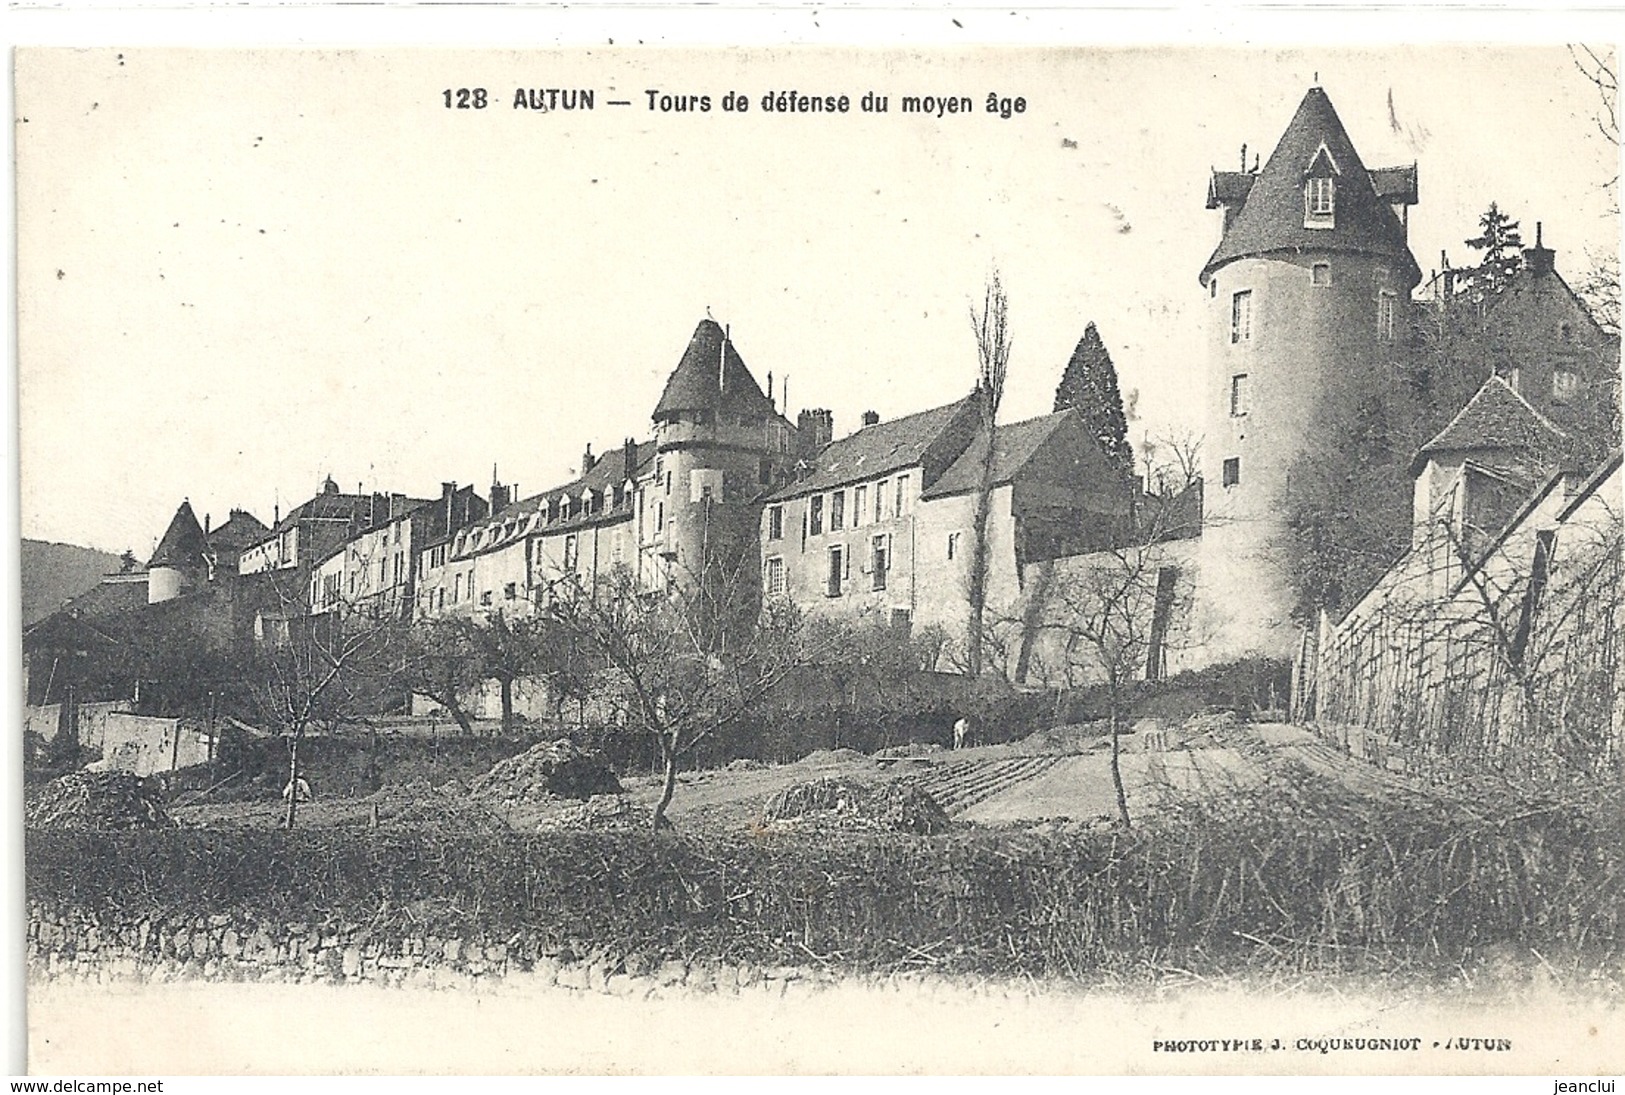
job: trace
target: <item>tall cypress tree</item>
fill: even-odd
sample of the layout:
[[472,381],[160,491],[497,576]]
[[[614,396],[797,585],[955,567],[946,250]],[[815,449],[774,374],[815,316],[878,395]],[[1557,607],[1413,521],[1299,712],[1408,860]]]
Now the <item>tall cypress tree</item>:
[[1088,429],[1097,439],[1103,452],[1128,476],[1134,473],[1134,454],[1127,437],[1127,422],[1115,367],[1094,322],[1090,322],[1066,367],[1057,390],[1054,410],[1059,411],[1075,407],[1080,411]]

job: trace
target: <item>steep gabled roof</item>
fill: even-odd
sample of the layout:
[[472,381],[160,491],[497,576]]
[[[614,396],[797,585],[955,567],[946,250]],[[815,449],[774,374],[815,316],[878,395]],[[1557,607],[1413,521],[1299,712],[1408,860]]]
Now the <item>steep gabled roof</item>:
[[709,318],[699,323],[679,363],[668,379],[661,398],[653,414],[657,421],[681,412],[706,410],[772,415],[774,410],[720,325]]
[[207,547],[204,533],[188,500],[183,502],[177,510],[148,564],[148,570],[157,567],[205,567]]
[[973,395],[950,404],[866,427],[826,446],[818,456],[810,474],[776,492],[773,497],[777,499],[795,497],[922,464],[932,446],[944,436],[978,396]]
[[1559,453],[1569,438],[1525,400],[1501,376],[1492,376],[1445,427],[1419,450],[1412,464],[1412,475],[1418,473],[1430,454],[1448,452],[1479,452],[1489,450],[1521,450],[1540,456],[1550,456]]
[[[1232,205],[1238,196],[1242,204],[1217,248],[1204,267],[1200,278],[1204,286],[1218,267],[1239,258],[1281,251],[1334,251],[1381,256],[1393,260],[1408,277],[1410,286],[1420,280],[1420,270],[1408,247],[1404,228],[1388,203],[1415,193],[1415,168],[1383,169],[1374,174],[1366,169],[1324,90],[1311,87],[1263,168],[1251,184],[1244,184],[1230,173],[1215,173],[1209,187],[1209,208],[1222,201]],[[1305,227],[1304,181],[1313,164],[1329,162],[1336,167],[1335,215],[1332,227]]]
[[211,547],[225,547],[229,549],[244,549],[261,541],[271,532],[266,526],[251,514],[243,510],[233,509],[227,521],[209,532],[207,538]]
[[[1019,422],[997,426],[994,435],[994,459],[992,485],[1000,485],[1011,481],[1031,459],[1041,445],[1076,412],[1064,410],[1047,415]],[[987,434],[979,430],[971,443],[938,479],[921,494],[925,498],[935,498],[979,489],[983,465],[987,450]]]

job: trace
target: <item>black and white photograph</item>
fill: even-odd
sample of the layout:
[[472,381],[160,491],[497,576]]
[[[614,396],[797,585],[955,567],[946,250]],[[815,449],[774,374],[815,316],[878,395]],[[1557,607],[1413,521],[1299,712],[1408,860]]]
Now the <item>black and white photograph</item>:
[[612,37],[566,48],[27,46],[13,52],[23,852],[28,1072],[40,1075],[1610,1075],[1625,1062],[1625,691],[1621,481],[1618,58],[1611,41],[1400,45],[668,46]]

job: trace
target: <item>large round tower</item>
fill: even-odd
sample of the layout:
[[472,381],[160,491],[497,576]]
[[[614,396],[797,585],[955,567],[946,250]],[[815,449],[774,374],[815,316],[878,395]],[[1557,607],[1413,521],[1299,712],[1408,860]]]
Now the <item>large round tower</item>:
[[769,486],[780,481],[790,457],[790,427],[755,381],[723,328],[708,318],[698,325],[654,412],[656,455],[654,476],[643,486],[642,539],[655,556],[646,572],[652,578],[682,583],[707,575],[727,580],[755,577],[757,564],[758,500]]
[[1417,201],[1415,166],[1370,170],[1364,166],[1323,89],[1310,89],[1263,168],[1234,172],[1213,172],[1207,205],[1223,211],[1222,239],[1200,274],[1208,311],[1208,369],[1205,390],[1204,511],[1199,622],[1213,661],[1255,652],[1279,657],[1293,651],[1297,633],[1291,618],[1295,594],[1280,551],[1287,524],[1286,494],[1292,467],[1324,434],[1325,424],[1391,391],[1407,322],[1408,301],[1421,273],[1406,241],[1407,209]]

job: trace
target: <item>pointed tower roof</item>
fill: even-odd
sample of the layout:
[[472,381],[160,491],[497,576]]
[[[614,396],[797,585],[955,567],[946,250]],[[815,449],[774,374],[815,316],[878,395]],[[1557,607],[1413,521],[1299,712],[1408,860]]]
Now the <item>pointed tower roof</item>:
[[699,323],[678,365],[669,378],[653,416],[658,421],[684,411],[727,409],[737,413],[773,413],[773,408],[719,324],[708,318]]
[[1430,454],[1450,452],[1518,451],[1547,459],[1561,454],[1570,437],[1543,416],[1500,376],[1492,376],[1445,427],[1442,431],[1420,449],[1412,463],[1412,474],[1418,474]]
[[[1325,92],[1317,86],[1308,91],[1262,170],[1247,181],[1237,173],[1216,172],[1209,188],[1208,206],[1240,204],[1214,253],[1204,267],[1200,278],[1204,286],[1219,267],[1240,258],[1282,251],[1344,252],[1387,257],[1395,262],[1413,286],[1420,280],[1420,270],[1408,247],[1405,229],[1389,204],[1415,202],[1415,168],[1366,169]],[[1335,180],[1336,204],[1332,226],[1306,227],[1304,183],[1310,176],[1328,174]]]
[[207,540],[188,500],[183,502],[177,510],[148,564],[148,568],[165,567],[181,568],[206,566]]

